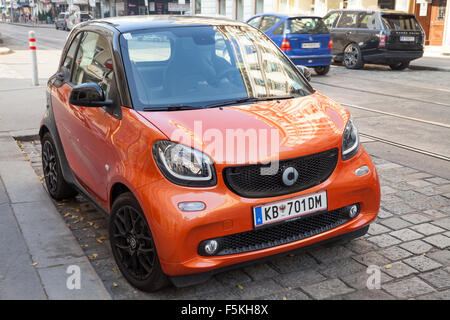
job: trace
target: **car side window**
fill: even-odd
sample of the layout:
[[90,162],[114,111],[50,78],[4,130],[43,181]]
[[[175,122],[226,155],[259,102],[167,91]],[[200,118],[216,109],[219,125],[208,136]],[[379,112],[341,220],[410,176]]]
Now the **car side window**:
[[339,12],[335,12],[330,14],[323,19],[323,21],[328,28],[333,28],[338,18],[340,13]]
[[284,22],[282,23],[276,28],[272,34],[275,35],[280,35],[284,33],[284,28],[285,24]]
[[257,16],[259,17],[256,17],[248,21],[248,24],[256,28],[259,28],[260,23],[262,18],[262,16]]
[[380,29],[381,27],[378,19],[376,15],[372,13],[361,13],[360,15],[360,19],[359,28],[375,30],[373,29]]
[[357,28],[358,24],[358,13],[356,12],[343,12],[341,17],[338,23],[337,28]]
[[68,50],[66,55],[62,66],[66,68],[69,73],[70,74],[75,55],[77,47],[78,47],[79,41],[82,33],[78,33],[72,42]]
[[82,37],[75,61],[72,79],[73,84],[77,85],[85,83],[96,83],[103,89],[106,99],[113,99],[114,76],[112,55],[109,48],[108,40],[96,33],[92,32],[85,32]]
[[266,31],[276,24],[280,19],[279,17],[271,16],[264,16],[261,23],[260,28],[260,30],[264,32]]

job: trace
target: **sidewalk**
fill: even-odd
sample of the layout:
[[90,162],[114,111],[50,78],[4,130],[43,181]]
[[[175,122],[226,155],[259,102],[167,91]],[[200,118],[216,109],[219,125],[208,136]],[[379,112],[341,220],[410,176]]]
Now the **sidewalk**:
[[[0,295],[0,299],[107,299],[111,298],[80,246],[60,215],[30,165],[23,156],[19,147],[13,137],[28,135],[37,135],[40,121],[45,111],[45,84],[50,72],[56,69],[59,53],[51,51],[41,52],[38,61],[41,73],[40,86],[32,87],[30,78],[27,52],[18,51],[12,54],[0,56],[0,235]],[[78,266],[80,271],[80,289],[69,290],[67,286],[68,277],[72,274],[67,273],[68,267],[73,265]]]
[[17,25],[22,26],[27,26],[35,28],[55,28],[55,25],[53,24],[45,24],[27,23],[14,23],[2,21],[0,19],[0,23],[7,24]]

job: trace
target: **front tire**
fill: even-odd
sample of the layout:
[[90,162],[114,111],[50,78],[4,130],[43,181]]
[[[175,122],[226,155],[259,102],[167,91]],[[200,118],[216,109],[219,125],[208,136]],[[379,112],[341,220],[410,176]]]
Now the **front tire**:
[[351,69],[359,69],[363,68],[364,64],[362,54],[360,47],[356,44],[354,43],[350,43],[344,50],[344,64],[346,68]]
[[77,192],[70,184],[65,181],[62,173],[60,163],[54,142],[49,132],[44,134],[41,142],[42,146],[42,165],[45,181],[46,186],[48,191],[52,198],[56,200],[61,200],[67,198],[71,198],[75,196]]
[[150,292],[156,291],[164,287],[168,284],[168,278],[162,271],[151,231],[149,227],[145,216],[138,202],[132,194],[128,192],[120,195],[114,202],[111,212],[109,223],[109,235],[112,252],[119,269],[126,279],[135,287],[143,291]]
[[329,72],[330,68],[330,65],[326,66],[319,66],[314,68],[314,69],[318,76],[319,75],[325,75]]

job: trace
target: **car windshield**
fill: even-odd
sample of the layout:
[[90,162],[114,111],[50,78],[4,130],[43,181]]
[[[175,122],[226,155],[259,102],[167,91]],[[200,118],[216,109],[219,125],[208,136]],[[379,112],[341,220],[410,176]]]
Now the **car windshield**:
[[386,15],[382,15],[382,19],[387,29],[394,30],[412,30],[419,31],[420,27],[415,17],[407,15],[388,15],[384,14]]
[[233,101],[260,100],[281,97],[304,96],[312,93],[312,89],[282,52],[258,30],[248,26],[225,26],[178,27],[162,29],[138,31],[121,34],[120,43],[128,82],[134,107],[139,110],[166,107],[204,107],[229,103]]
[[287,20],[287,27],[286,29],[287,33],[296,34],[318,34],[329,33],[328,29],[324,23],[321,18],[310,17],[306,18],[292,18]]

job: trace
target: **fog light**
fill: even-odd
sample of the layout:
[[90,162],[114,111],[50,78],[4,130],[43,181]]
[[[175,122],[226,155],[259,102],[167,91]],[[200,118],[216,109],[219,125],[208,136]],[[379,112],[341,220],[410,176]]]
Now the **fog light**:
[[189,212],[196,211],[200,211],[205,209],[206,205],[202,202],[182,202],[178,204],[179,209],[183,211],[187,211]]
[[216,253],[218,249],[219,246],[217,241],[215,240],[208,240],[206,241],[205,242],[204,249],[205,251],[208,255],[212,255]]
[[356,217],[359,212],[358,206],[356,205],[352,205],[350,206],[349,207],[348,214],[350,218],[352,218]]
[[370,171],[368,167],[368,166],[365,165],[355,170],[355,175],[358,176],[362,176],[366,174]]

